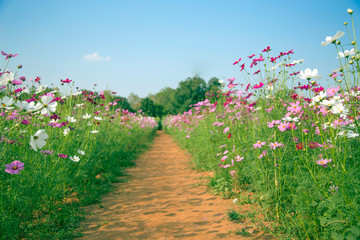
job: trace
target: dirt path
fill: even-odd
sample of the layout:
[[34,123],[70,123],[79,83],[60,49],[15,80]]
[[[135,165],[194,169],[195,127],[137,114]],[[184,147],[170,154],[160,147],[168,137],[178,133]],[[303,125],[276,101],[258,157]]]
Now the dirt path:
[[229,230],[234,232],[247,226],[231,222],[227,218],[227,210],[235,207],[231,200],[225,200],[207,193],[206,180],[206,173],[201,173],[191,169],[186,152],[180,149],[170,136],[160,131],[154,141],[153,146],[136,161],[136,167],[128,170],[131,177],[129,182],[117,184],[115,193],[109,194],[103,198],[101,209],[98,204],[90,207],[88,217],[82,224],[82,228],[85,235],[82,239],[93,240],[101,240],[124,239],[128,240],[145,239],[167,240],[174,239],[204,239],[208,240],[227,239],[270,239],[260,233],[247,236],[229,234]]

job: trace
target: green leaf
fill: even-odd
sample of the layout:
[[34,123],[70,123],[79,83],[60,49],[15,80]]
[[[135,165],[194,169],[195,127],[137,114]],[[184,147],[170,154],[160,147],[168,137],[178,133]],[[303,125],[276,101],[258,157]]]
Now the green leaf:
[[354,234],[357,236],[360,236],[360,228],[356,226],[351,226],[349,230]]
[[323,217],[319,217],[321,227],[322,226],[324,226],[327,222],[327,218]]
[[340,234],[334,232],[330,234],[332,235],[331,236],[333,240],[343,240],[344,238],[344,236]]
[[309,206],[314,207],[318,205],[319,204],[315,201],[311,201],[313,202],[309,204]]
[[358,239],[357,236],[351,233],[346,236],[346,240],[357,240]]

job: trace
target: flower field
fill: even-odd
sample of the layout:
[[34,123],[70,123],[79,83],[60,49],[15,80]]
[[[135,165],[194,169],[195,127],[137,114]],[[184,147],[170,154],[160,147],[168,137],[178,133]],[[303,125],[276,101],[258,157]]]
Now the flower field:
[[353,13],[350,8],[348,12],[351,17],[351,24],[344,23],[348,36],[349,42],[343,43],[345,32],[339,31],[334,35],[328,37],[320,44],[324,47],[334,47],[334,61],[339,61],[339,68],[330,73],[327,82],[316,81],[321,77],[317,69],[302,69],[303,59],[291,60],[293,50],[274,54],[269,46],[257,54],[243,57],[233,63],[243,73],[242,82],[247,81],[247,85],[236,83],[235,77],[222,82],[222,91],[208,93],[207,99],[192,106],[190,110],[178,115],[168,116],[164,123],[165,128],[193,155],[194,161],[199,169],[212,170],[216,172],[209,185],[214,191],[227,197],[238,198],[237,204],[254,203],[272,224],[270,231],[280,239],[360,239],[360,233],[360,160],[359,138],[360,128],[360,85],[360,57],[353,24]]
[[79,234],[75,231],[79,224],[79,220],[83,218],[83,212],[80,207],[98,201],[102,193],[110,191],[111,183],[119,180],[119,176],[123,175],[123,168],[134,165],[132,161],[143,151],[151,140],[157,126],[155,119],[130,112],[123,108],[123,99],[118,99],[110,91],[96,92],[85,90],[77,90],[70,79],[61,80],[60,84],[68,88],[68,94],[61,93],[56,87],[49,88],[43,85],[40,76],[32,80],[19,75],[22,65],[18,66],[16,71],[7,70],[9,62],[14,60],[17,55],[9,54],[2,51],[2,55],[5,59],[0,75],[0,164],[3,170],[0,174],[0,239],[72,239]]

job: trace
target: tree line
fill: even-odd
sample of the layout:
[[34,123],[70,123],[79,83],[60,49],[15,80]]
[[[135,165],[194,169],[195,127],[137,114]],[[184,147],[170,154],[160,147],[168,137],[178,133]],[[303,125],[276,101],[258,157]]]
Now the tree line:
[[211,94],[215,94],[221,89],[221,85],[218,78],[214,77],[207,82],[203,79],[198,76],[193,76],[195,77],[190,77],[180,82],[177,88],[175,89],[168,87],[161,89],[158,93],[154,94],[149,94],[146,98],[141,98],[137,95],[135,93],[131,93],[126,100],[130,105],[129,111],[138,111],[141,109],[144,115],[156,117],[160,117],[170,114],[174,115],[181,113],[190,109],[189,105],[205,100],[206,93]]

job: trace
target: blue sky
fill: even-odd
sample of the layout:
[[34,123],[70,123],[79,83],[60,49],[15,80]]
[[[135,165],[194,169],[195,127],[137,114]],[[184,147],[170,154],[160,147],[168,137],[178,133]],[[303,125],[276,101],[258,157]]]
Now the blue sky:
[[[334,35],[338,30],[345,31],[344,21],[351,21],[346,9],[350,8],[354,10],[354,17],[357,31],[360,35],[360,0],[315,0],[291,1],[287,0],[227,1],[204,0],[160,1],[126,0],[111,1],[73,0],[52,1],[44,0],[0,0],[0,49],[8,53],[19,53],[18,57],[13,59],[10,69],[15,69],[16,65],[23,64],[20,74],[30,78],[40,76],[45,84],[59,86],[60,79],[70,78],[81,88],[91,89],[97,84],[96,90],[110,89],[125,97],[133,92],[144,98],[150,93],[154,94],[166,86],[177,88],[178,82],[196,74],[208,81],[211,77],[228,78],[235,77],[238,81],[242,81],[242,74],[231,64],[240,57],[244,59],[252,53],[259,54],[262,49],[269,45],[273,50],[273,55],[293,49],[295,53],[291,59],[305,59],[302,68],[318,68],[325,82],[329,73],[338,66],[335,49],[331,45],[321,48],[320,43],[328,36]],[[342,42],[347,42],[347,37],[342,37]],[[1,69],[5,62],[0,62]]]

